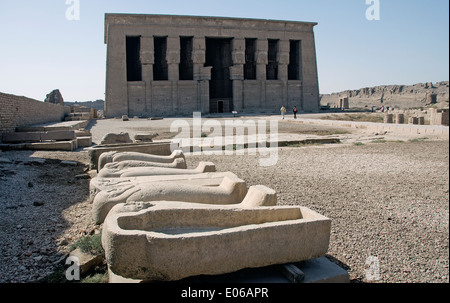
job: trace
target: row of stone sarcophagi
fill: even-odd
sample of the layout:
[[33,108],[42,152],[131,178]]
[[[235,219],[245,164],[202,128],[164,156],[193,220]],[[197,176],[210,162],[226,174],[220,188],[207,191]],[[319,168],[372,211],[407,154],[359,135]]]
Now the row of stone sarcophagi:
[[183,151],[175,151],[169,156],[161,156],[131,152],[106,152],[99,157],[99,174],[90,182],[90,196],[92,203],[92,215],[97,224],[103,224],[102,243],[110,272],[127,278],[157,281],[173,281],[192,276],[206,274],[212,275],[232,272],[241,269],[295,262],[323,256],[328,248],[331,224],[330,220],[306,208],[297,206],[277,206],[277,198],[274,190],[262,185],[247,187],[246,182],[231,172],[217,172],[212,162],[200,162],[196,169],[188,169]]

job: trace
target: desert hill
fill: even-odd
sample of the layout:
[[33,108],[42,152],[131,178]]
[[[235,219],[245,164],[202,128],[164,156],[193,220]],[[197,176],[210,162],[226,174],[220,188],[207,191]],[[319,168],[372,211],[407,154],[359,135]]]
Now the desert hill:
[[419,108],[432,104],[436,107],[441,108],[449,107],[449,81],[443,81],[434,83],[429,82],[412,85],[389,85],[366,88],[362,88],[358,90],[348,90],[341,92],[321,95],[320,105],[324,106],[328,105],[332,108],[339,104],[339,99],[343,97],[349,97],[350,108],[365,108],[388,106],[403,109]]

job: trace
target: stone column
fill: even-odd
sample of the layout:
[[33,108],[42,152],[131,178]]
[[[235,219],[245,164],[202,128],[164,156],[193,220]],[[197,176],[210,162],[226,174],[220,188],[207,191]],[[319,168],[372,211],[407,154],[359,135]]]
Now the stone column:
[[179,37],[168,37],[167,40],[167,55],[168,73],[168,77],[169,81],[178,81],[179,79],[179,74],[180,52],[180,41]]
[[265,95],[266,88],[265,83],[266,85],[266,67],[268,63],[268,39],[257,39],[256,46],[256,77],[260,84],[261,97],[260,104],[260,108],[266,108],[266,93]]
[[154,41],[153,37],[141,37],[141,44],[140,59],[142,66],[142,75],[143,81],[152,81],[153,79],[153,75],[154,53]]
[[268,63],[268,40],[266,39],[258,39],[257,42],[256,60],[257,68],[256,66],[257,76],[257,80],[264,81],[266,81],[266,67]]
[[288,70],[290,50],[290,40],[279,40],[279,49],[277,57],[278,67],[278,79],[283,82],[283,88],[282,92],[283,94],[280,99],[281,103],[287,106],[293,106],[292,104],[288,104],[288,100],[287,96],[288,94],[287,90],[288,88],[287,84],[288,80]]
[[206,60],[206,44],[205,37],[193,37],[193,49],[192,58],[194,66],[194,80],[198,81],[198,109],[204,114],[208,114],[210,111],[209,88],[209,82],[211,79],[211,67],[204,67]]
[[172,98],[172,111],[177,113],[179,108],[178,95],[179,68],[180,58],[180,38],[178,37],[169,36],[167,39],[167,51],[166,56],[168,67],[168,79],[171,86],[172,92],[171,96]]
[[279,49],[277,58],[278,64],[278,79],[284,82],[288,82],[288,70],[289,60],[290,44],[289,40],[280,40],[279,43]]
[[210,106],[209,83],[211,79],[211,71],[212,67],[210,66],[208,67],[201,67],[200,69],[200,73],[197,78],[196,80],[198,80],[199,84],[198,88],[198,92],[200,107],[202,114],[209,114],[210,112]]
[[241,38],[234,38],[232,42],[232,57],[233,65],[230,69],[230,77],[233,83],[233,110],[238,111],[242,111],[244,107],[243,92],[244,69],[245,59],[245,39]]
[[230,76],[233,83],[233,110],[238,111],[238,112],[242,111],[244,107],[243,92],[244,69],[243,64],[240,64],[230,67]]
[[154,37],[141,37],[141,47],[140,58],[142,66],[142,79],[145,83],[145,89],[146,93],[145,100],[145,114],[151,113],[152,109],[152,87],[153,75],[154,53]]

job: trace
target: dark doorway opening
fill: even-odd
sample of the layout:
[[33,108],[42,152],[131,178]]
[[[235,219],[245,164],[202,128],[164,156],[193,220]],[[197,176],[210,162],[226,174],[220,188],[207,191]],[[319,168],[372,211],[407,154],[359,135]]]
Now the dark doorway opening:
[[179,76],[180,80],[193,80],[193,62],[192,58],[193,44],[193,38],[191,37],[180,37],[180,57],[179,72]]
[[288,70],[288,80],[301,80],[301,41],[295,40],[291,40],[290,43],[290,50]]
[[127,81],[142,81],[142,71],[140,57],[140,48],[141,50],[140,42],[141,36],[126,36],[126,57],[127,77]]
[[163,81],[168,80],[168,68],[166,56],[167,48],[167,37],[154,37],[154,58],[153,77],[155,81]]
[[268,65],[266,66],[266,70],[267,80],[277,80],[278,78],[278,61],[277,63],[278,57],[278,40],[269,39],[268,42]]
[[256,80],[256,41],[258,40],[254,39],[246,38],[245,41],[245,56],[244,75],[244,79],[247,80]]
[[224,111],[224,101],[219,100],[217,104],[218,104],[218,113],[223,113]]
[[[210,85],[210,112],[218,112],[219,108],[219,103],[216,99],[225,99],[232,100],[232,81],[230,78],[230,68],[232,65],[232,57],[231,52],[232,38],[206,38],[206,61],[205,66],[212,66]],[[230,112],[233,110],[231,106],[232,102],[222,102],[223,109],[222,112]]]

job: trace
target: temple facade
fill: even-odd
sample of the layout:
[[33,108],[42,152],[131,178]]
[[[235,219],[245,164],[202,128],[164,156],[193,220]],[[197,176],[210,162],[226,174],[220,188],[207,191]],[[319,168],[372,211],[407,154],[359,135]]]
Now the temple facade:
[[278,113],[282,105],[289,109],[295,106],[302,112],[314,112],[319,110],[319,93],[315,43],[313,28],[318,23],[234,18],[160,15],[105,14],[105,44],[107,44],[107,63],[105,105],[105,117],[119,117],[123,115],[144,117],[159,116],[190,115],[194,112],[211,113],[223,113],[235,111],[246,113]]

